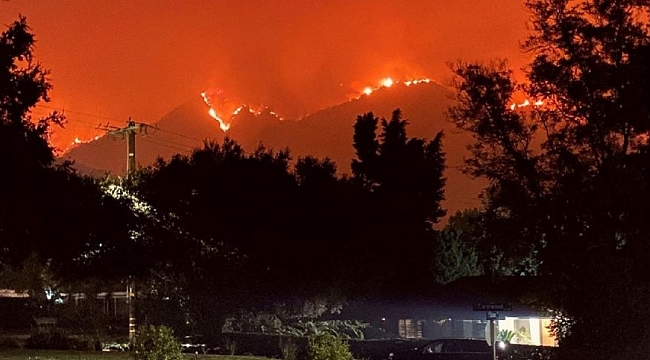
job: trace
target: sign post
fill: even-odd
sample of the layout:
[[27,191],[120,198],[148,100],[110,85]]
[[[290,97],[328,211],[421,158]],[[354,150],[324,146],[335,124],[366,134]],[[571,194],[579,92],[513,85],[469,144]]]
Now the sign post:
[[497,360],[496,345],[497,338],[496,329],[496,322],[499,316],[499,311],[511,311],[512,309],[511,305],[507,304],[490,302],[488,303],[478,303],[474,305],[473,310],[476,311],[486,311],[486,318],[489,322],[489,332],[486,326],[486,340],[492,349],[493,360]]

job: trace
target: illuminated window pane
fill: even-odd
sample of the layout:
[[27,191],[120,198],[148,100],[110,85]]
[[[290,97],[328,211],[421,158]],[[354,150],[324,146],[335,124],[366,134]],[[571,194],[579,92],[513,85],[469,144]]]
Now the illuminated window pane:
[[423,327],[423,323],[421,320],[405,319],[400,319],[398,324],[399,330],[399,335],[401,338],[412,339],[420,339],[423,337],[422,332]]

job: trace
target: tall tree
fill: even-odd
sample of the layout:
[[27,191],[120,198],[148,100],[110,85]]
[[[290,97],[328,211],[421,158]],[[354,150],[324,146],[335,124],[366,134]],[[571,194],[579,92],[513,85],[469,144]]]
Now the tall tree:
[[[396,201],[400,199],[414,203],[417,216],[411,219],[420,225],[420,230],[429,229],[431,225],[437,223],[445,213],[440,204],[444,197],[444,187],[445,181],[443,174],[445,167],[442,149],[442,132],[437,133],[431,141],[415,138],[408,139],[406,131],[408,121],[403,119],[400,109],[395,109],[390,120],[381,119],[382,132],[377,136],[376,132],[378,119],[373,117],[371,112],[358,117],[355,125],[354,142],[357,158],[353,160],[353,175],[357,180],[374,185],[373,191],[391,198]],[[402,206],[399,210],[406,211],[408,207]]]
[[434,241],[431,268],[436,281],[442,284],[453,281],[461,277],[482,275],[484,272],[483,268],[492,264],[493,258],[487,258],[480,248],[482,238],[481,229],[481,212],[476,208],[457,212],[449,218],[448,223],[437,235]]
[[78,176],[68,164],[56,165],[54,151],[47,140],[52,126],[63,125],[63,117],[56,112],[44,118],[33,119],[30,112],[40,101],[49,101],[48,95],[51,85],[47,79],[48,73],[34,58],[34,37],[24,17],[13,23],[0,36],[0,165],[4,174],[0,179],[0,241],[0,263],[16,269],[22,267],[26,260],[32,263],[35,257],[42,266],[50,266],[56,276],[79,275],[80,267],[88,270],[87,265],[101,253],[109,252],[115,242],[128,239],[128,212],[103,194],[96,181]]
[[[647,342],[632,340],[624,335],[629,328],[637,329],[636,338],[650,338],[643,324],[650,320],[650,313],[643,304],[650,289],[648,259],[648,213],[646,204],[650,197],[648,135],[650,115],[646,99],[649,94],[648,72],[650,50],[649,4],[640,1],[578,0],[531,0],[526,3],[532,14],[532,34],[523,46],[535,56],[528,69],[529,84],[522,87],[532,100],[544,100],[544,105],[526,112],[510,111],[509,105],[518,86],[504,63],[488,64],[458,64],[453,68],[457,76],[458,105],[450,109],[450,117],[460,128],[470,131],[475,138],[467,168],[472,175],[486,177],[490,183],[486,191],[488,237],[497,243],[506,255],[523,267],[556,278],[555,306],[566,318],[556,326],[565,358],[606,359],[647,357]],[[605,345],[612,342],[619,344],[616,350]]]
[[351,165],[352,172],[355,179],[365,186],[370,188],[374,185],[371,176],[376,170],[377,163],[379,158],[379,143],[376,132],[378,127],[378,118],[374,117],[373,113],[370,112],[362,115],[358,115],[354,125],[353,146],[355,148],[357,159],[353,159]]
[[0,178],[0,185],[3,190],[0,196],[0,235],[3,245],[1,249],[3,260],[7,262],[10,250],[15,266],[30,255],[31,250],[22,246],[29,231],[25,216],[29,209],[34,207],[34,200],[30,193],[33,185],[32,180],[40,175],[43,169],[52,165],[54,156],[46,137],[50,125],[61,120],[55,115],[36,122],[32,121],[28,111],[40,101],[47,100],[47,93],[51,86],[46,80],[47,72],[33,58],[34,37],[27,25],[26,18],[22,17],[0,35],[0,147],[0,164],[10,175]]
[[285,151],[276,152],[262,147],[248,154],[234,141],[227,139],[222,143],[207,142],[188,156],[177,155],[168,161],[161,160],[152,167],[143,171],[138,185],[139,197],[154,209],[164,228],[153,245],[158,283],[158,291],[166,291],[184,304],[189,314],[205,336],[219,334],[226,318],[240,308],[264,305],[265,300],[274,296],[287,296],[290,290],[299,288],[309,292],[314,267],[305,267],[315,257],[309,251],[314,245],[310,241],[321,229],[305,229],[300,220],[310,220],[314,224],[313,211],[299,203],[298,182],[307,188],[331,186],[334,165],[327,161],[321,162],[311,158],[300,160],[297,178],[289,169],[289,153]]
[[[368,203],[372,205],[368,212],[377,214],[373,217],[375,223],[371,226],[377,233],[371,236],[378,239],[387,239],[381,245],[374,243],[368,252],[377,251],[378,259],[389,275],[393,268],[395,283],[404,283],[403,279],[408,278],[414,281],[428,275],[426,254],[433,235],[433,226],[445,213],[440,204],[444,197],[444,154],[442,150],[442,131],[429,141],[416,138],[409,139],[406,132],[408,122],[402,118],[401,111],[396,108],[390,120],[381,119],[381,134],[376,134],[378,120],[370,113],[358,117],[355,125],[354,142],[357,158],[352,162],[354,179],[371,191]],[[406,239],[406,243],[396,239]]]

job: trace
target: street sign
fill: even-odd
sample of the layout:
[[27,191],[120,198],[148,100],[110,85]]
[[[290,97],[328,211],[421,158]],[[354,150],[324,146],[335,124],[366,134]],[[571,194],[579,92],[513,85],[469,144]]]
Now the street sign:
[[[494,321],[487,321],[485,327],[485,336],[487,344],[492,347],[494,345],[493,341],[493,337],[499,332],[498,327],[498,322]],[[492,334],[494,333],[495,335]]]
[[510,304],[498,303],[490,302],[488,303],[478,303],[474,305],[473,310],[476,311],[512,311],[512,307]]
[[499,311],[512,311],[512,306],[508,304],[492,302],[485,303],[480,303],[474,304],[473,309],[475,311],[485,311],[488,322],[486,325],[486,341],[492,348],[492,354],[493,360],[497,360],[496,349],[496,340],[498,329],[498,321]]

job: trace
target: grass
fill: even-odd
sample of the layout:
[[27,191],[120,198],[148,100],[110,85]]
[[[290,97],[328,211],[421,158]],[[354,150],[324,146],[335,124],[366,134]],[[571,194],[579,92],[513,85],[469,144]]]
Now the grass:
[[126,360],[131,359],[129,352],[110,352],[88,351],[74,351],[44,350],[22,349],[0,349],[0,360]]
[[[46,350],[18,349],[0,349],[0,360],[127,360],[132,359],[129,352],[110,352],[88,351],[68,351]],[[187,359],[190,360],[197,358],[205,360],[268,360],[264,357],[244,356],[216,355],[198,355],[198,357],[193,354],[187,354]]]

